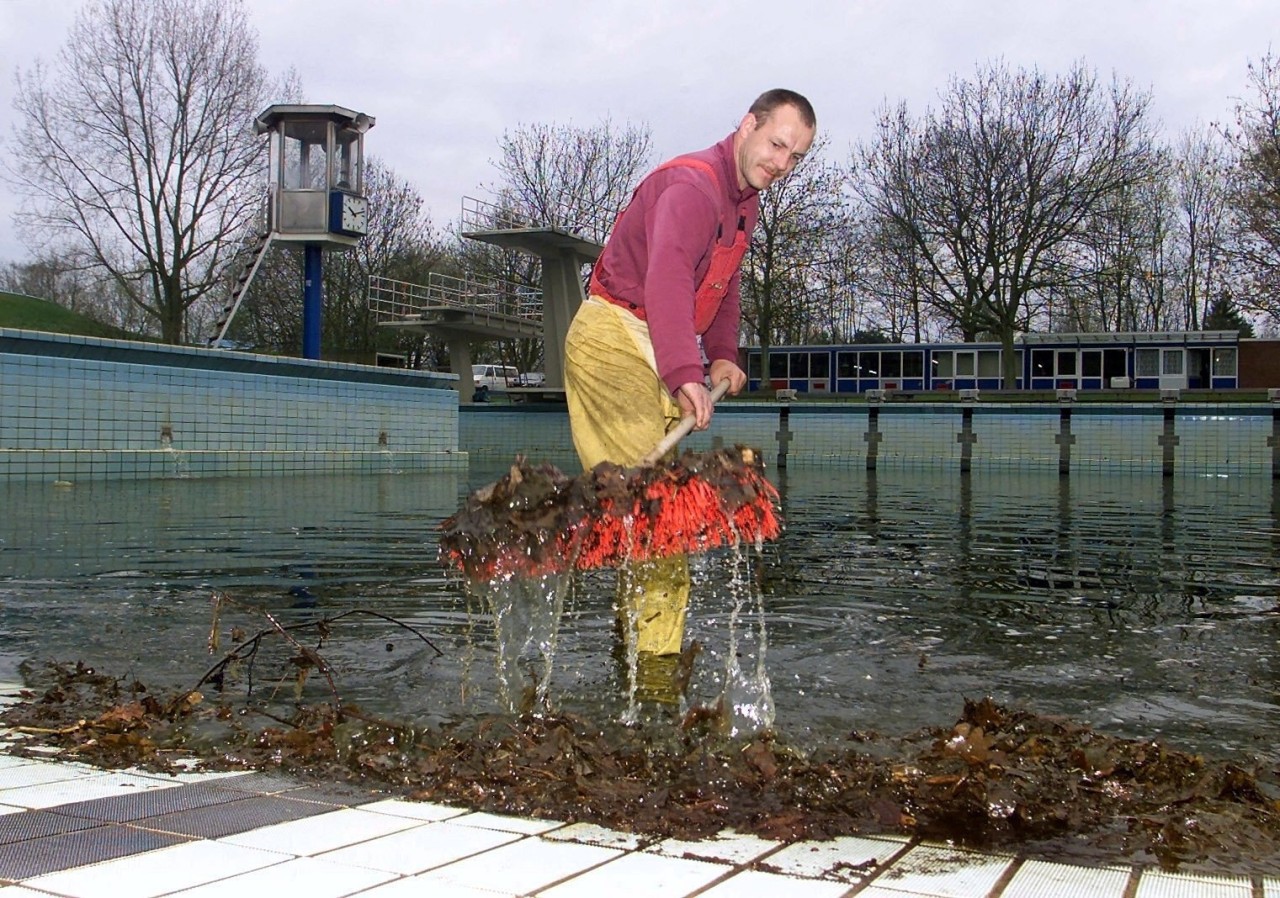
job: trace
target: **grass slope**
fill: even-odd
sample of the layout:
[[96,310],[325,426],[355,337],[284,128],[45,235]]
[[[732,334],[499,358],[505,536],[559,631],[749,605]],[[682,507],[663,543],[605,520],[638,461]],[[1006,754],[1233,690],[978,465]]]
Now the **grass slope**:
[[49,301],[28,296],[0,291],[0,328],[9,328],[119,339],[138,339],[134,335],[115,327],[97,322],[85,316],[57,305]]

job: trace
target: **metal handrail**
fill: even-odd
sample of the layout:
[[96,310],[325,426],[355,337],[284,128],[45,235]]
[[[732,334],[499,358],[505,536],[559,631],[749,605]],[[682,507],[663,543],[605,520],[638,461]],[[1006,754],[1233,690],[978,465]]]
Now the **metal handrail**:
[[543,308],[541,291],[521,283],[483,276],[458,277],[430,271],[427,284],[417,284],[374,275],[369,277],[368,306],[377,321],[403,320],[421,316],[425,312],[447,308],[501,315],[507,317],[532,321],[541,321]]
[[474,232],[536,228],[553,228],[602,242],[611,231],[618,210],[595,207],[588,209],[562,202],[553,203],[543,215],[534,217],[514,208],[464,195],[461,202],[461,228],[463,232]]

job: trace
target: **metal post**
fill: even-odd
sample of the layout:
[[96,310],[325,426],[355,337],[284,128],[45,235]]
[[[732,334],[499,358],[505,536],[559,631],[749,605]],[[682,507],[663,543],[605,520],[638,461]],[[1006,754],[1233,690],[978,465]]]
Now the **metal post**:
[[320,360],[323,256],[323,247],[317,243],[306,243],[304,249],[303,341],[302,352],[303,358]]

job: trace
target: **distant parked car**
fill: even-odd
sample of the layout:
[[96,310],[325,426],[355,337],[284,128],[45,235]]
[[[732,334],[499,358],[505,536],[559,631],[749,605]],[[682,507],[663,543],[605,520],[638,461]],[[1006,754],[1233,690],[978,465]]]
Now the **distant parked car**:
[[544,387],[546,382],[545,375],[541,372],[527,372],[518,376],[517,385],[521,387]]
[[491,390],[504,390],[508,387],[518,385],[520,374],[516,367],[491,364],[478,364],[472,366],[474,383],[476,387],[486,387]]

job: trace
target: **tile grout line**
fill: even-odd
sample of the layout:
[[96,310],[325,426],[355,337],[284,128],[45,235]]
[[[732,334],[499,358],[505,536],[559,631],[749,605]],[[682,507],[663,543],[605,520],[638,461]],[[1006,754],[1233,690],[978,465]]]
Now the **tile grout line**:
[[1015,856],[993,885],[986,898],[1000,898],[1017,872],[1023,865],[1027,859],[1020,854]]
[[888,860],[871,875],[861,882],[853,885],[852,889],[844,894],[850,898],[868,889],[909,852],[924,843],[916,838],[912,838],[891,855]]
[[1122,898],[1135,898],[1143,871],[1143,868],[1137,865],[1131,865],[1129,871],[1129,875],[1124,889],[1122,893]]

